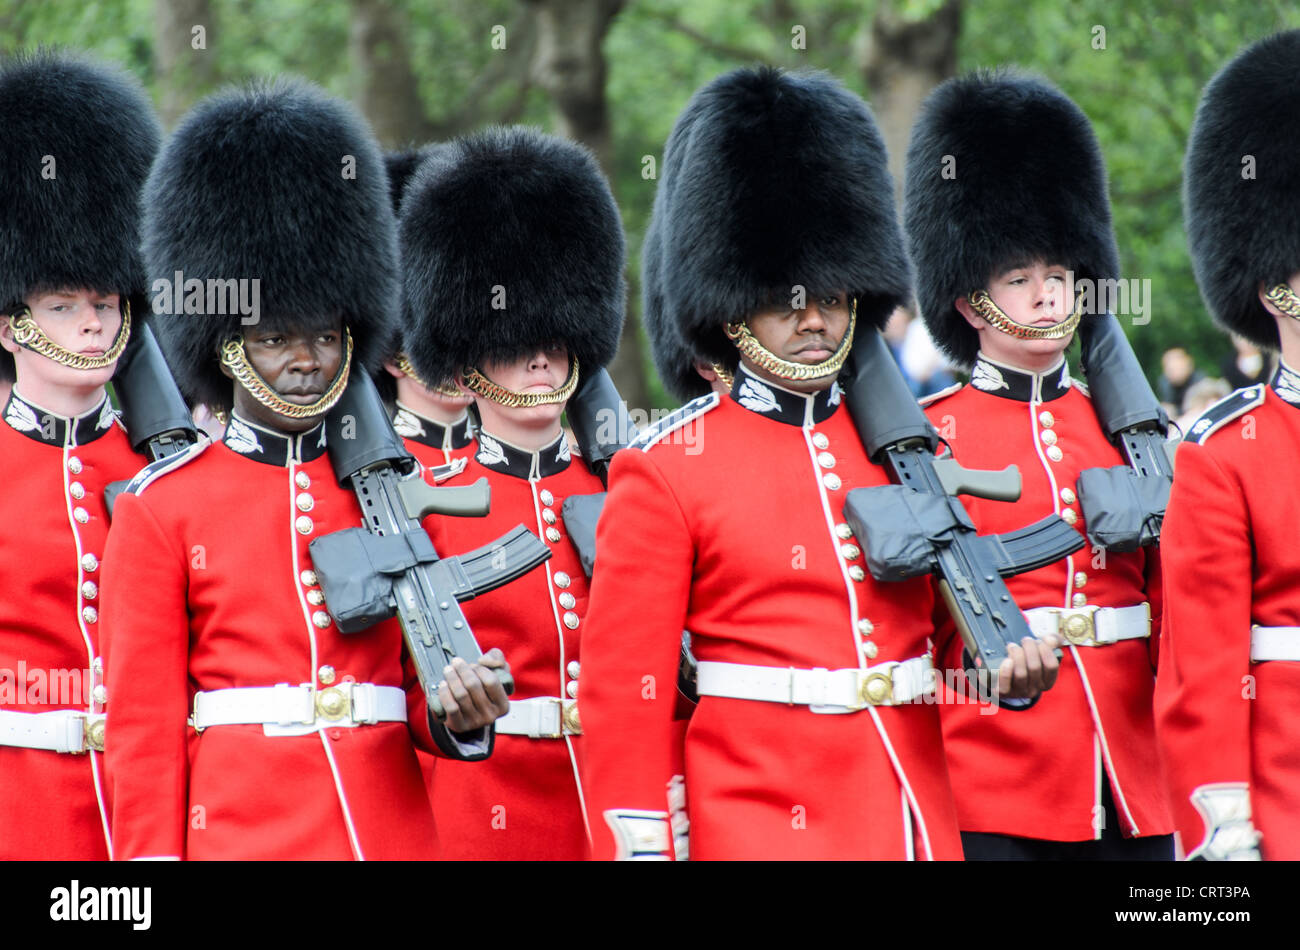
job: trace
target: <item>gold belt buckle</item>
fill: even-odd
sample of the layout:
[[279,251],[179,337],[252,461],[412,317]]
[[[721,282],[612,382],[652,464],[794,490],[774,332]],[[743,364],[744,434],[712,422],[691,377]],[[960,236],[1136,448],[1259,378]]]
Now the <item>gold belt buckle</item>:
[[572,699],[561,700],[561,714],[562,726],[569,734],[582,735],[582,728],[578,708],[577,701]]
[[332,686],[316,692],[314,704],[316,716],[327,721],[336,722],[352,716],[352,705],[350,691],[346,691],[337,686]]
[[104,714],[84,714],[82,720],[84,749],[104,753],[105,724],[106,720]]
[[887,671],[873,671],[860,681],[858,693],[860,702],[864,705],[893,705],[894,688],[893,673],[896,665],[891,665]]
[[1095,617],[1097,608],[1094,604],[1085,607],[1069,609],[1062,608],[1058,616],[1058,632],[1068,642],[1075,645],[1096,645]]

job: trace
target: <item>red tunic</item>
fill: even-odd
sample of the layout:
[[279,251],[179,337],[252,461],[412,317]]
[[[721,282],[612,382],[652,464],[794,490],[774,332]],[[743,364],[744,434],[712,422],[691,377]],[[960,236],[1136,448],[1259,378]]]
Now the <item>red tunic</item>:
[[[1089,546],[1055,563],[1005,580],[1022,611],[1038,607],[1126,607],[1150,602],[1152,636],[1099,646],[1065,646],[1056,685],[1027,710],[986,715],[990,709],[946,702],[941,706],[945,739],[961,830],[1060,841],[1099,839],[1103,831],[1102,782],[1108,779],[1124,836],[1168,835],[1173,829],[1164,791],[1151,766],[1156,757],[1152,701],[1161,602],[1158,557],[1150,548],[1120,555]],[[1123,459],[1102,431],[1088,397],[1070,382],[1065,362],[1043,374],[1024,373],[980,357],[972,371],[972,384],[940,396],[926,406],[927,416],[964,467],[998,470],[1016,463],[1022,479],[1021,499],[1014,503],[962,498],[981,535],[1011,531],[1056,512],[1083,534],[1086,525],[1076,496],[1078,475],[1086,468],[1123,465]],[[959,640],[946,660],[956,665]]]
[[1262,857],[1270,860],[1300,857],[1300,661],[1251,662],[1251,627],[1300,627],[1300,550],[1291,513],[1300,501],[1300,377],[1283,365],[1271,385],[1240,390],[1209,410],[1192,426],[1177,456],[1174,488],[1163,528],[1165,584],[1164,641],[1155,700],[1162,758],[1183,851],[1190,852],[1202,845],[1209,831],[1191,797],[1205,786],[1225,785],[1247,788]]
[[[0,564],[7,594],[0,599],[0,709],[43,714],[57,709],[102,710],[92,697],[100,649],[100,580],[109,524],[103,494],[108,483],[131,478],[147,461],[134,453],[107,400],[78,419],[63,418],[11,395],[0,428],[0,454],[5,470],[5,490],[0,496]],[[0,745],[0,859],[102,860],[109,857],[107,812],[102,795],[102,756],[97,752],[77,754]]]
[[[395,620],[342,636],[324,606],[307,546],[314,538],[361,523],[354,494],[339,487],[327,456],[321,427],[293,439],[234,419],[221,443],[194,454],[188,463],[158,463],[137,479],[136,495],[120,500],[109,550],[116,563],[106,576],[106,673],[111,705],[107,750],[118,856],[211,859],[431,858],[437,849],[434,825],[411,739],[431,747],[427,712]],[[212,726],[197,734],[186,723],[196,690],[307,684],[319,690],[348,680],[406,689],[409,721],[336,728],[324,720],[300,735],[270,735],[258,724]]]
[[[887,484],[887,474],[867,458],[836,388],[807,398],[740,374],[730,397],[705,396],[664,419],[613,460],[609,497],[598,528],[597,567],[584,643],[581,703],[586,743],[585,790],[597,857],[610,858],[616,849],[609,821],[668,817],[681,732],[673,718],[681,630],[689,628],[698,660],[780,667],[844,669],[916,658],[931,648],[933,595],[927,578],[879,585],[865,572],[840,510],[850,488]],[[686,729],[684,756],[691,857],[706,859],[840,859],[961,858],[961,849],[942,746],[938,711],[931,702],[871,707],[849,714],[816,714],[807,706],[703,695]]]
[[[443,484],[469,484],[486,475],[492,490],[491,513],[485,518],[429,518],[425,524],[439,552],[457,553],[483,546],[521,523],[543,539],[553,554],[546,564],[502,588],[466,603],[463,610],[482,649],[502,648],[517,684],[511,701],[540,697],[569,700],[576,696],[580,641],[588,600],[588,582],[565,528],[561,505],[568,496],[601,492],[604,486],[570,450],[564,435],[538,452],[525,451],[480,432],[477,450],[464,472]],[[492,759],[478,764],[439,759],[435,765],[432,799],[446,857],[461,859],[581,860],[591,855],[583,805],[583,789],[579,776],[582,735],[542,738],[498,733]]]

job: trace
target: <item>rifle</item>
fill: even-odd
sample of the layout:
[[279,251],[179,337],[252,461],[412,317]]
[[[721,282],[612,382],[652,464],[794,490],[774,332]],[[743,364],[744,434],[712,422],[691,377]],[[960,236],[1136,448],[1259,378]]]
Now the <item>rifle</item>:
[[[457,655],[475,663],[483,656],[459,604],[519,578],[551,557],[549,549],[521,525],[477,550],[454,557],[440,557],[420,521],[429,514],[482,517],[489,511],[490,489],[486,477],[469,486],[435,488],[421,477],[419,463],[405,448],[392,426],[371,378],[357,371],[325,421],[330,459],[340,485],[353,489],[361,506],[364,526],[346,529],[317,538],[308,546],[329,611],[343,633],[354,633],[397,614],[431,714],[440,721],[446,716],[436,692],[444,669]],[[432,731],[439,748],[454,758],[469,758],[443,728]],[[513,680],[508,673],[497,672],[507,693],[513,692]]]
[[1119,553],[1158,543],[1172,485],[1174,443],[1167,441],[1169,419],[1160,405],[1114,315],[1108,312],[1083,320],[1080,327],[1081,363],[1087,378],[1093,407],[1104,432],[1127,460],[1128,465],[1086,469],[1078,478],[1079,498],[1091,542]]
[[1020,498],[1020,476],[1014,464],[999,472],[966,470],[950,457],[935,458],[939,437],[912,395],[879,331],[858,332],[846,365],[845,400],[856,429],[871,460],[887,469],[896,485],[855,488],[848,493],[844,507],[845,520],[864,544],[869,569],[878,581],[896,581],[929,573],[937,576],[939,588],[972,660],[980,660],[973,679],[983,694],[988,696],[1008,646],[1033,635],[1002,578],[1048,565],[1085,545],[1082,536],[1054,514],[1021,529],[1001,535],[979,535],[957,494],[1008,501]]
[[[133,449],[155,461],[183,451],[198,441],[197,429],[167,365],[151,328],[142,321],[138,325],[120,361],[112,382],[124,425]],[[105,500],[110,519],[116,499],[129,483],[129,479],[110,483],[105,489]]]

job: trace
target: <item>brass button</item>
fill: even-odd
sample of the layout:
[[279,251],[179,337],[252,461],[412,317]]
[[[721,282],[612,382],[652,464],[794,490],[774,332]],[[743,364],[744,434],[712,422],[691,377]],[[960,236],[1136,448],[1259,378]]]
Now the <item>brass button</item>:
[[88,600],[97,598],[98,588],[95,582],[91,581],[86,581],[81,586],[81,593],[83,598]]
[[561,539],[561,534],[555,527],[548,527],[545,532],[548,540],[553,543],[558,543]]
[[1069,488],[1065,488],[1060,491],[1060,497],[1063,502],[1068,505],[1072,505],[1077,501],[1077,497],[1074,491]]
[[577,698],[579,683],[575,680],[571,680],[566,685],[566,694],[571,698]]
[[823,482],[826,488],[833,491],[838,490],[841,486],[841,479],[836,475],[831,473],[825,475],[823,478]]
[[92,699],[94,703],[102,705],[106,703],[107,698],[106,687],[101,684],[95,686],[92,691]]
[[812,442],[815,447],[820,450],[826,450],[829,446],[829,438],[821,432],[813,434],[812,438]]
[[78,507],[74,509],[73,514],[74,519],[80,524],[86,524],[89,520],[89,513],[84,508]]
[[99,565],[99,561],[94,553],[87,553],[82,556],[80,563],[83,570],[88,573],[96,571]]
[[74,499],[82,499],[85,495],[85,490],[83,485],[79,482],[72,482],[69,486],[69,492]]
[[857,546],[852,544],[843,544],[840,549],[842,556],[847,560],[855,560],[860,556],[861,552]]
[[1050,428],[1054,425],[1054,416],[1049,410],[1043,410],[1038,417],[1040,423],[1043,427]]
[[106,719],[102,718],[97,718],[87,726],[86,733],[86,744],[94,751],[103,753],[104,749],[104,744],[106,725]]
[[563,703],[562,717],[564,726],[568,731],[574,734],[581,734],[582,730],[577,703],[575,702]]
[[857,629],[859,634],[863,636],[870,636],[874,631],[874,625],[868,618],[862,618],[857,621]]
[[305,515],[302,515],[295,519],[295,528],[299,534],[307,535],[311,533],[313,529],[313,522],[311,518]]
[[1073,580],[1074,586],[1077,588],[1083,588],[1087,584],[1088,577],[1085,572],[1080,571],[1075,573]]
[[558,599],[560,606],[566,609],[571,609],[576,606],[576,599],[572,593],[565,591],[560,594]]
[[1060,448],[1054,445],[1047,448],[1046,453],[1047,457],[1055,462],[1059,462],[1063,459],[1063,454]]
[[77,456],[71,456],[67,462],[67,467],[70,472],[75,475],[81,473],[83,469],[82,461]]
[[348,695],[338,687],[330,687],[316,693],[315,704],[318,717],[331,721],[337,721],[349,714],[350,701]]
[[91,606],[85,606],[82,611],[82,617],[85,623],[90,624],[96,623],[98,618],[98,613],[95,607]]
[[1072,598],[1072,604],[1075,608],[1086,606],[1088,601],[1086,595],[1082,593],[1075,593]]
[[312,589],[307,592],[306,598],[309,603],[314,606],[319,606],[325,604],[325,599],[321,590],[317,589]]
[[1067,524],[1072,525],[1076,524],[1078,520],[1078,514],[1071,508],[1064,508],[1061,513],[1061,517]]
[[874,659],[878,654],[878,647],[876,643],[872,642],[863,643],[862,651],[865,657],[869,659]]
[[323,629],[329,626],[331,622],[330,615],[325,611],[318,610],[312,613],[312,622],[319,628]]
[[558,588],[564,589],[569,587],[571,582],[569,575],[562,571],[557,571],[553,576],[553,581]]
[[1040,433],[1040,440],[1046,445],[1051,446],[1056,444],[1057,440],[1056,434],[1053,431],[1045,430]]
[[563,623],[569,630],[577,629],[580,623],[580,620],[577,614],[572,611],[567,611],[563,616]]
[[842,540],[848,540],[852,538],[853,534],[852,530],[848,524],[844,523],[840,523],[835,526],[835,534]]
[[861,566],[855,565],[849,568],[849,575],[853,581],[860,582],[865,579],[865,572]]
[[307,512],[314,508],[314,497],[306,492],[298,494],[295,501],[297,507],[300,511]]
[[818,454],[817,459],[818,464],[823,468],[828,469],[833,468],[836,463],[836,459],[831,453],[822,451]]
[[313,570],[307,569],[309,570],[303,570],[300,574],[300,580],[304,586],[315,586],[319,582],[316,574]]
[[575,679],[579,678],[580,668],[580,663],[576,659],[568,662],[566,668],[566,672],[569,677]]
[[539,494],[539,499],[544,506],[551,506],[554,502],[554,495],[548,490],[542,489]]
[[557,522],[557,517],[554,511],[548,507],[542,510],[542,520],[549,525],[553,525]]
[[304,490],[310,487],[311,483],[310,477],[303,471],[296,472],[294,480],[297,487]]
[[333,683],[336,677],[336,669],[330,665],[322,665],[318,671],[318,678],[320,682],[328,686]]

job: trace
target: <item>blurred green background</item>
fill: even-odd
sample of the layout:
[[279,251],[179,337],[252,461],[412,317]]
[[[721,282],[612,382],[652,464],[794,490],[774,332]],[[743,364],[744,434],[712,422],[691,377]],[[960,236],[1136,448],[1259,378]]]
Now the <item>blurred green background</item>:
[[639,325],[639,258],[661,150],[676,115],[695,89],[726,69],[758,62],[829,70],[871,102],[884,131],[897,178],[915,111],[930,88],[950,75],[977,67],[1014,64],[1043,73],[1074,98],[1091,118],[1105,152],[1124,276],[1152,280],[1151,321],[1141,327],[1122,320],[1151,379],[1160,372],[1160,354],[1171,345],[1184,345],[1209,372],[1232,347],[1204,312],[1187,258],[1180,199],[1182,155],[1203,84],[1240,46],[1280,29],[1300,26],[1300,8],[1277,0],[1237,3],[1167,0],[1142,4],[1102,0],[475,0],[359,0],[308,3],[297,0],[0,0],[0,54],[44,43],[79,47],[128,66],[146,83],[168,127],[199,97],[227,82],[288,72],[306,76],[360,106],[386,148],[446,139],[483,125],[524,121],[590,145],[610,177],[623,214],[629,249],[630,320],[613,374],[630,406],[667,407],[674,403],[657,381]]

